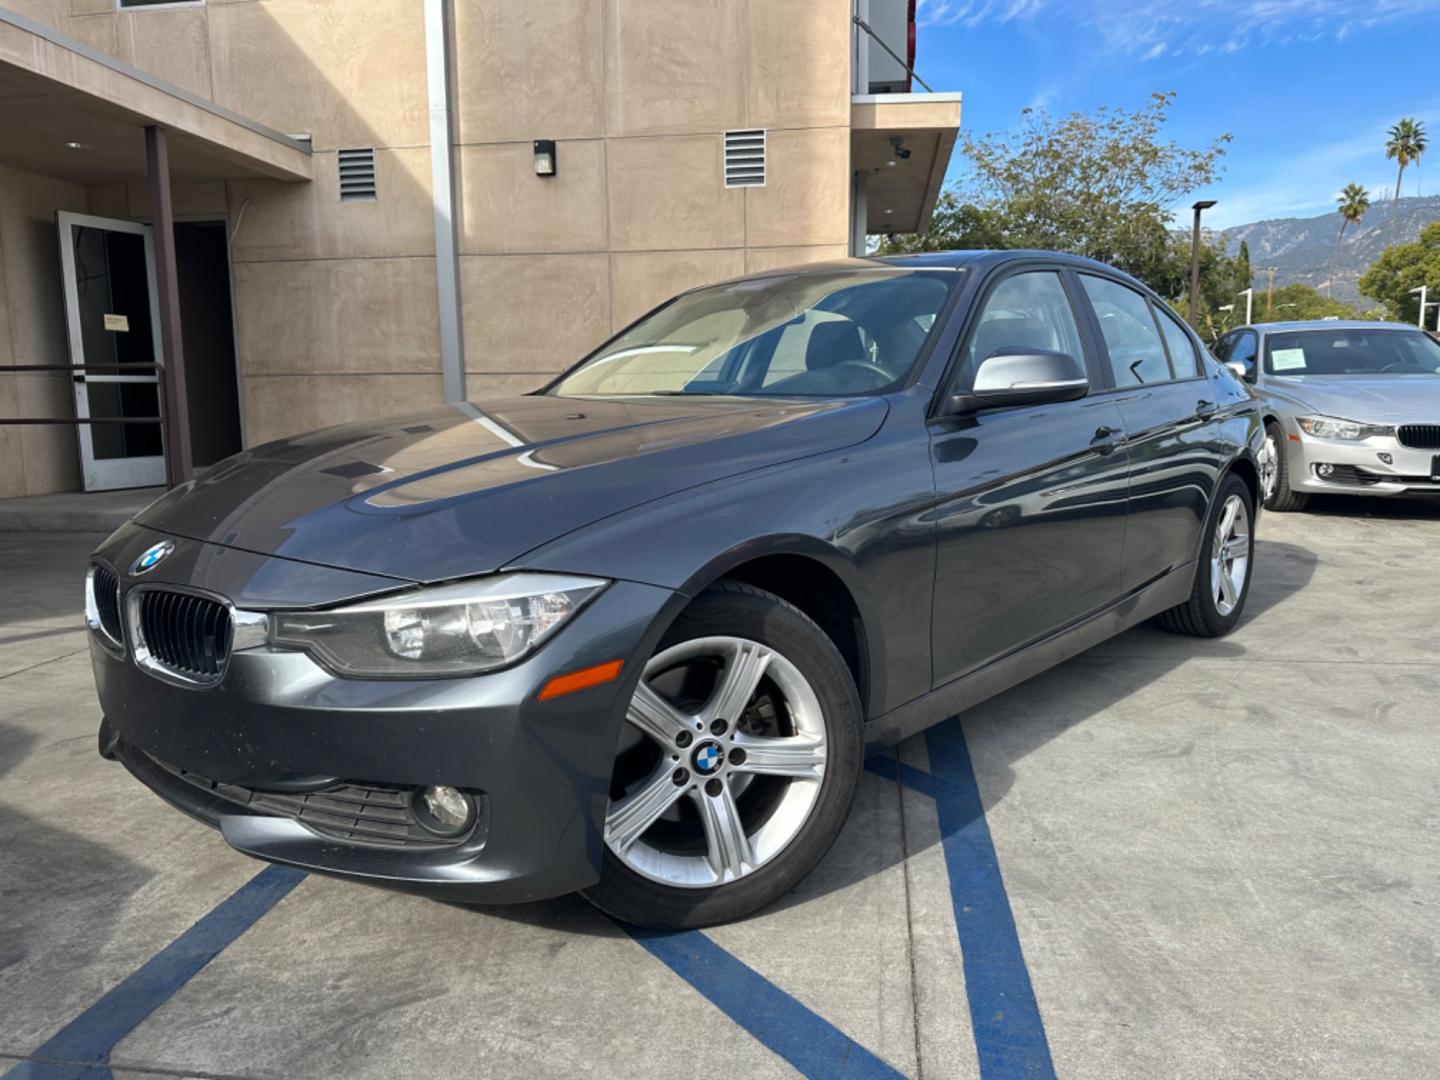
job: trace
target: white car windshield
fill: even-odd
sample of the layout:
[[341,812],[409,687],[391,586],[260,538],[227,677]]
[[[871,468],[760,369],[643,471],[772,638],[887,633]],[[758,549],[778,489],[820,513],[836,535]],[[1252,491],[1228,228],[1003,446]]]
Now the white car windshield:
[[684,294],[608,342],[547,391],[561,396],[707,395],[787,397],[872,395],[905,383],[963,271],[895,268],[791,274],[733,282]]
[[1419,330],[1385,329],[1337,329],[1282,332],[1267,335],[1265,349],[1265,371],[1276,376],[1351,375],[1440,375],[1440,344]]

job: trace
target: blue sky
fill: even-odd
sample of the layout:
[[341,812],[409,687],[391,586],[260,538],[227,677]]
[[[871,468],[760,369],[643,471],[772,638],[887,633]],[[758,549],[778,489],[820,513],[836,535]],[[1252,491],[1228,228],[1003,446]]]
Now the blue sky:
[[[1011,129],[1025,106],[1042,106],[1056,114],[1102,106],[1139,107],[1153,90],[1178,91],[1168,134],[1183,145],[1202,146],[1226,131],[1233,135],[1220,182],[1195,196],[1215,198],[1220,204],[1206,215],[1207,226],[1224,227],[1272,217],[1308,216],[1329,211],[1339,189],[1352,180],[1372,189],[1372,199],[1394,188],[1395,168],[1384,156],[1385,131],[1402,115],[1425,120],[1433,148],[1430,160],[1406,171],[1404,193],[1440,194],[1440,82],[1434,76],[1440,51],[1440,0],[1093,0],[920,0],[916,69],[936,89],[964,92],[963,127],[973,133]],[[952,179],[965,169],[958,151],[951,165]]]

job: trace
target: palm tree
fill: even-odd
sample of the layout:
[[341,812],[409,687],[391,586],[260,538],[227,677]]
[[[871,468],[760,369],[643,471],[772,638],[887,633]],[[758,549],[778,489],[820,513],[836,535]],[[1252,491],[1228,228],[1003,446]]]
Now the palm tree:
[[1332,294],[1336,260],[1344,233],[1349,225],[1359,224],[1370,205],[1370,197],[1365,188],[1357,183],[1349,183],[1342,191],[1337,199],[1342,222],[1332,258],[1329,276],[1327,283],[1327,296]]
[[1394,212],[1392,216],[1391,237],[1392,246],[1395,241],[1395,222],[1399,210],[1398,203],[1404,171],[1409,164],[1418,161],[1427,147],[1424,124],[1412,118],[1403,118],[1391,128],[1386,146],[1386,158],[1397,160],[1398,168]]

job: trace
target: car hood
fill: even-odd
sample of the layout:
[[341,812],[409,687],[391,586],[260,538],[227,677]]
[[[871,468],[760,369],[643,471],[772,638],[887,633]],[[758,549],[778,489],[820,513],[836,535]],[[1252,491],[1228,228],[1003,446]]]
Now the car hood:
[[1281,388],[1317,413],[1365,422],[1413,423],[1440,423],[1440,376],[1419,374],[1392,374],[1373,378],[1361,376],[1296,376],[1275,380]]
[[417,581],[437,581],[496,570],[543,543],[610,515],[694,486],[861,442],[876,433],[889,407],[881,398],[796,402],[730,398],[592,399],[528,396],[476,404],[444,406],[407,416],[345,425],[262,445],[228,459],[165,496],[136,517],[140,524],[175,535],[269,555]]

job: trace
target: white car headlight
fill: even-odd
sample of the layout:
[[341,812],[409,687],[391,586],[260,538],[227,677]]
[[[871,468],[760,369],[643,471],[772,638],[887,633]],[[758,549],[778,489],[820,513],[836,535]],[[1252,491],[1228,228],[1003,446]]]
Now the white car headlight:
[[1394,426],[1375,425],[1339,418],[1320,416],[1306,416],[1298,419],[1298,423],[1304,432],[1317,437],[1347,441],[1355,441],[1374,436],[1394,436],[1395,430]]
[[539,573],[516,573],[421,589],[327,611],[311,612],[278,612],[271,614],[271,644],[306,650],[332,670],[345,676],[420,677],[477,673],[510,664],[538,647],[609,582],[597,579]]

